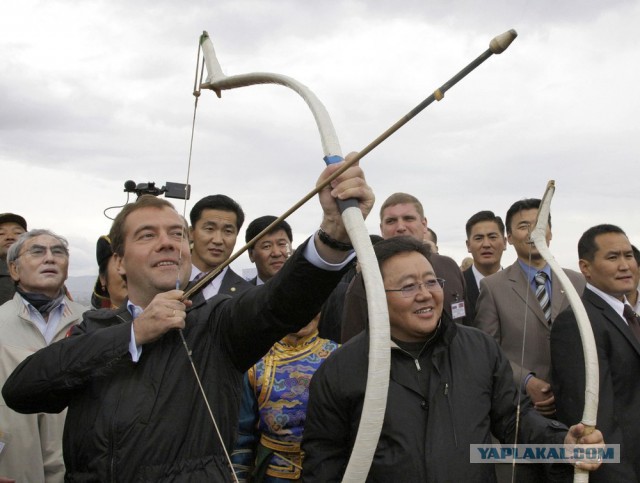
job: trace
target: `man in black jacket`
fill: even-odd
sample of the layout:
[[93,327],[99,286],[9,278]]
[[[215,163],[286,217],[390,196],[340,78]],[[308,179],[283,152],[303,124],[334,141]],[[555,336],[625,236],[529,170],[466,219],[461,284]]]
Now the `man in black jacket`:
[[[143,196],[134,204],[127,205],[114,221],[110,236],[121,275],[127,279],[129,302],[117,311],[106,310],[89,313],[69,337],[31,356],[17,368],[1,391],[8,405],[19,412],[58,412],[68,406],[63,448],[68,481],[233,481],[227,455],[236,433],[242,374],[285,334],[297,331],[313,317],[342,275],[341,269],[351,260],[347,252],[333,248],[349,242],[334,197],[356,198],[365,217],[373,205],[373,195],[358,167],[352,167],[319,194],[324,215],[321,226],[326,235],[321,242],[317,234],[297,251],[270,284],[250,290],[234,298],[222,294],[195,306],[182,301],[183,291],[175,289],[177,280],[183,287],[188,282],[191,264],[183,219],[166,200]],[[321,181],[341,166],[333,164],[322,173]],[[192,371],[191,358],[199,380]],[[200,380],[205,397],[199,391]]]
[[[490,444],[490,432],[504,443],[514,443],[518,395],[508,361],[495,341],[481,331],[454,323],[443,310],[442,279],[438,279],[428,258],[428,250],[423,243],[409,237],[396,237],[379,242],[374,247],[383,277],[391,327],[391,372],[384,423],[367,481],[376,482],[428,482],[457,481],[495,482],[493,464],[470,464],[470,444]],[[331,355],[312,378],[303,445],[305,455],[303,477],[305,482],[332,482],[341,480],[353,446],[362,411],[366,381],[368,340],[362,332]],[[584,425],[575,425],[568,431],[562,424],[539,415],[527,400],[522,406],[519,441],[530,444],[594,443],[603,441],[599,431],[583,438]],[[584,464],[584,469],[595,469],[597,465]]]

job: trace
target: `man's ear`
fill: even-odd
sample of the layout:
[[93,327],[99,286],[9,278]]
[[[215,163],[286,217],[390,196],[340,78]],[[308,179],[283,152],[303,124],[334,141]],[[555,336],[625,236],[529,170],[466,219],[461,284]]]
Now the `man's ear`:
[[252,263],[256,263],[255,262],[253,255],[253,249],[251,248],[247,250],[249,258]]
[[19,274],[18,264],[17,260],[12,262],[8,265],[10,275],[14,282],[19,282],[20,279]]
[[471,253],[470,249],[470,245],[469,240],[466,240],[466,245],[468,253]]
[[124,266],[123,265],[123,257],[115,253],[114,252],[113,256],[116,266],[117,273],[124,277],[125,275],[126,277],[126,271]]
[[591,280],[591,265],[589,261],[584,259],[580,259],[579,262],[579,268],[581,272],[584,276],[587,281]]

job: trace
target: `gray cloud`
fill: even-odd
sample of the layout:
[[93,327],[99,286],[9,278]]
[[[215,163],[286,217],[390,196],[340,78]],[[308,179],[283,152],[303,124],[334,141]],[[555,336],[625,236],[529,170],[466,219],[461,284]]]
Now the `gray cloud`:
[[[238,1],[224,2],[115,1],[104,3],[70,1],[42,4],[28,0],[14,5],[0,20],[0,54],[5,61],[0,87],[0,163],[18,181],[6,187],[2,211],[22,211],[33,226],[48,226],[71,238],[73,247],[72,273],[92,273],[95,241],[110,225],[101,210],[124,202],[123,181],[185,182],[194,99],[192,95],[198,35],[205,29],[211,34],[223,68],[228,75],[264,70],[288,74],[311,86],[331,113],[344,150],[360,149],[487,47],[492,36],[514,26],[521,35],[507,52],[489,61],[361,162],[380,202],[393,191],[409,191],[424,200],[430,225],[439,232],[442,250],[460,261],[465,254],[463,224],[472,213],[486,207],[502,214],[513,201],[526,196],[541,196],[548,179],[557,179],[558,190],[554,204],[554,248],[565,265],[575,264],[575,241],[588,226],[605,221],[621,224],[637,241],[640,231],[632,216],[637,196],[623,179],[634,173],[639,147],[635,86],[639,70],[635,31],[640,15],[637,2],[506,2],[434,2],[332,1],[311,3]],[[261,86],[223,93],[222,99],[203,91],[198,107],[191,178],[194,201],[207,194],[221,191],[241,201],[249,219],[268,213],[279,214],[312,188],[322,166],[319,138],[307,107],[291,92],[279,86]],[[291,220],[295,233],[311,233],[321,221],[318,207],[309,204]],[[377,233],[375,213],[366,224]]]

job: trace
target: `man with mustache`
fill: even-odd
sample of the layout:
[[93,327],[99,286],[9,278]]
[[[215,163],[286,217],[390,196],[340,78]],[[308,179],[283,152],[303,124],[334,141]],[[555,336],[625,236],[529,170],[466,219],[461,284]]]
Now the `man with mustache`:
[[[602,442],[602,434],[597,430],[583,440],[584,426],[577,425],[568,429],[556,421],[543,417],[532,408],[528,397],[522,404],[519,427],[516,422],[518,411],[518,392],[513,380],[509,363],[496,341],[481,331],[455,323],[444,309],[443,281],[429,260],[429,250],[422,242],[406,235],[383,240],[374,246],[384,285],[389,316],[391,363],[384,420],[366,482],[495,482],[494,464],[475,464],[470,461],[470,444],[488,444],[491,433],[503,443],[512,443],[517,437],[518,442],[530,444],[596,443]],[[311,381],[309,404],[303,440],[303,480],[307,483],[341,481],[355,442],[363,409],[367,378],[369,336],[363,331],[334,352],[320,367]],[[584,469],[596,469],[598,464],[585,464]]]

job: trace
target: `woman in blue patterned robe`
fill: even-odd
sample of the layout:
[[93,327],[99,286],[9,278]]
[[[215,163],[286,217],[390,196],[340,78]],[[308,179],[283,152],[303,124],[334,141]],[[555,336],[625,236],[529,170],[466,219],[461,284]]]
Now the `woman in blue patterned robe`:
[[335,342],[318,337],[317,327],[319,315],[296,334],[290,334],[275,344],[265,356],[245,374],[243,399],[241,407],[238,439],[232,457],[234,469],[240,482],[264,482],[269,483],[298,481],[301,477],[302,459],[301,445],[309,393],[309,386],[311,378],[320,365],[339,346]]

